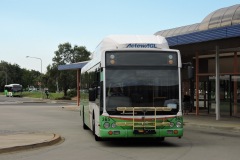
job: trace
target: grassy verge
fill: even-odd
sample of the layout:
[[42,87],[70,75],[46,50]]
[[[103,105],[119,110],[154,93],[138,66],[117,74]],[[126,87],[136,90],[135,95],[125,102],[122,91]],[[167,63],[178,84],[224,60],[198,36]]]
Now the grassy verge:
[[[31,92],[25,91],[27,92],[22,92],[22,97],[38,98],[40,98],[47,99],[47,97],[44,91],[43,93],[40,92]],[[55,100],[59,100],[63,99],[67,100],[68,99],[72,99],[69,97],[64,97],[64,96],[63,92],[59,92],[61,93],[49,93],[48,98],[48,99]],[[2,92],[0,92],[0,95],[4,95],[4,93]]]
[[[22,95],[22,97],[26,97],[37,98],[41,98],[44,97],[42,98],[47,99],[47,97],[45,93],[37,92],[23,92]],[[49,94],[48,98],[53,100],[57,99],[62,98],[64,94],[62,93],[49,93]]]

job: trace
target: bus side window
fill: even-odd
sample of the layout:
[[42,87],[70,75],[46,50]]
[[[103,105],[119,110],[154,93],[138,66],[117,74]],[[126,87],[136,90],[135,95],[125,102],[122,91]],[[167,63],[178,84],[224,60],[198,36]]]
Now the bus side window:
[[103,81],[101,81],[100,84],[100,112],[103,112]]
[[98,83],[96,82],[94,82],[89,89],[89,101],[95,101],[97,97],[97,96],[98,92],[97,94]]
[[91,88],[89,88],[89,101],[95,101],[95,100],[100,98],[100,71],[95,71],[94,76],[95,78],[94,79],[95,81],[91,84]]

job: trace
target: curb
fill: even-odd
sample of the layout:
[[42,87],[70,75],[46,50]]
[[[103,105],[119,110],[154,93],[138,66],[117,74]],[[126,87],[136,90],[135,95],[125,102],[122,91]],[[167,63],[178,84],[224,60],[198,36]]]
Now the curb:
[[61,136],[57,134],[52,134],[55,136],[50,140],[48,140],[46,141],[33,144],[19,146],[15,146],[6,148],[1,148],[0,150],[0,154],[5,153],[19,151],[31,149],[38,148],[46,146],[50,146],[55,144],[61,141],[62,140]]
[[204,128],[215,129],[224,130],[232,132],[240,132],[240,128],[235,126],[216,126],[212,125],[200,124],[190,123],[186,122],[185,121],[184,126],[188,126],[198,128]]
[[80,111],[80,106],[64,106],[60,108],[71,111]]
[[[57,104],[55,103],[62,104],[68,104],[71,102],[65,102],[53,100],[49,100],[51,101],[28,101],[18,102],[21,103],[46,103]],[[75,104],[75,103],[74,102],[74,104]]]
[[20,102],[23,103],[48,103],[44,101],[22,101],[24,102]]

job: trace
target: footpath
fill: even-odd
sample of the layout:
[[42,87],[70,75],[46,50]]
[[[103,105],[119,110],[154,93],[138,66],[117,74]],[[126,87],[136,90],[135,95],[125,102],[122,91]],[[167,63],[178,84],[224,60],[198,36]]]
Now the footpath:
[[200,113],[200,115],[196,116],[196,115],[192,113],[193,114],[184,115],[184,125],[187,126],[202,128],[212,128],[217,129],[224,130],[232,132],[239,132],[240,135],[240,118],[227,116],[222,116],[221,115],[220,120],[216,120],[216,119],[215,115],[205,115]]
[[[61,136],[57,134],[51,133],[12,133],[6,132],[8,133],[1,132],[1,127],[0,130],[0,154],[3,153],[17,151],[34,148],[39,147],[47,146],[55,144],[61,141]],[[217,121],[215,117],[212,115],[201,115],[197,116],[193,114],[195,113],[191,113],[187,115],[184,115],[184,126],[189,127],[210,128],[212,128],[224,130],[231,132],[236,132],[240,134],[240,118],[228,117],[222,117]],[[75,110],[80,110],[78,109],[80,108],[75,105],[71,105],[71,106],[66,107],[66,109]],[[47,100],[45,101],[40,101],[43,103],[59,103],[57,102],[52,101],[48,100]]]
[[3,153],[17,151],[25,150],[30,149],[47,146],[53,145],[61,141],[61,139],[62,139],[60,135],[52,133],[30,133],[24,132],[26,133],[6,133],[1,134],[0,132],[0,154]]

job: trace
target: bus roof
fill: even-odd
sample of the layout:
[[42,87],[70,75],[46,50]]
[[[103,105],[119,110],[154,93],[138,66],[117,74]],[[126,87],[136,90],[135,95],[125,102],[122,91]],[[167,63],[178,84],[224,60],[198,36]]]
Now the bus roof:
[[[93,54],[91,56],[91,60],[82,68],[82,72],[84,72],[90,68],[94,65],[100,62],[100,60],[105,58],[102,53],[106,51],[127,50],[157,50],[161,49],[165,50],[169,50],[169,47],[165,37],[153,35],[109,35],[103,39],[97,47]],[[103,67],[106,64],[102,64]]]
[[168,43],[167,42],[165,38],[161,36],[149,35],[112,35],[105,37],[98,46],[96,50],[100,50],[99,49],[102,51],[108,50],[123,49],[157,49],[155,48],[164,49],[169,49]]
[[5,85],[5,87],[9,87],[18,86],[23,86],[19,84],[7,84],[9,85]]

